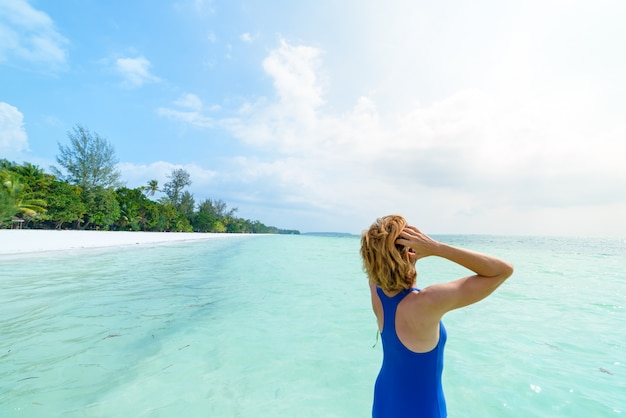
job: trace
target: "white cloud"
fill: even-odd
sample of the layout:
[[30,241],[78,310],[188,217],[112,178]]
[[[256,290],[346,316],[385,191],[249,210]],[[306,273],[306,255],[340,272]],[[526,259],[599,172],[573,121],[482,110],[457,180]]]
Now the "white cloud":
[[160,116],[174,120],[199,128],[210,128],[214,126],[214,122],[213,119],[205,114],[207,110],[214,111],[219,109],[219,106],[212,106],[206,109],[201,100],[196,94],[187,93],[175,100],[173,104],[180,109],[176,109],[165,107],[158,108],[156,112]]
[[249,33],[245,32],[247,33],[242,33],[239,38],[240,38],[240,40],[246,43],[251,43],[255,41],[258,37],[258,34],[253,35]]
[[263,61],[263,68],[274,80],[274,86],[280,99],[280,104],[287,107],[296,106],[296,116],[306,121],[313,116],[312,112],[323,104],[324,83],[320,76],[322,51],[317,48],[305,46],[293,46],[282,40],[279,48],[270,52],[269,56]]
[[48,15],[35,9],[26,0],[9,0],[0,2],[0,61],[15,60],[36,64],[46,65],[48,69],[56,69],[65,65],[67,57],[66,47],[68,43],[67,39],[57,32],[53,21]]
[[183,95],[173,103],[176,105],[185,108],[189,108],[196,111],[200,111],[202,108],[202,102],[198,96],[194,94],[189,93]]
[[4,157],[11,157],[16,155],[23,151],[28,151],[28,141],[26,132],[23,125],[23,115],[17,108],[6,103],[0,101],[0,154]]
[[167,108],[158,108],[156,113],[160,116],[179,121],[189,125],[201,128],[209,128],[213,126],[213,122],[211,118],[205,116],[198,112],[194,111],[183,111]]
[[[516,101],[497,98],[477,89],[462,90],[429,105],[417,104],[394,115],[382,115],[371,98],[361,97],[351,111],[340,114],[325,113],[323,91],[319,75],[321,51],[312,47],[293,46],[282,40],[280,47],[270,53],[264,63],[265,70],[273,78],[277,99],[264,98],[243,107],[237,117],[221,121],[221,125],[242,141],[277,155],[275,159],[240,158],[232,161],[240,181],[241,193],[255,196],[276,196],[309,216],[325,214],[325,226],[354,231],[355,224],[365,225],[378,215],[399,211],[430,222],[436,232],[494,232],[511,230],[541,233],[536,220],[548,214],[554,218],[560,209],[572,208],[572,213],[588,213],[588,207],[622,207],[625,203],[626,168],[621,160],[626,153],[626,125],[596,126],[588,119],[594,108],[593,99],[581,92],[548,91]],[[334,219],[350,219],[352,226],[332,225]],[[560,231],[568,230],[564,220],[575,221],[565,215],[558,223]]]
[[141,87],[143,84],[160,82],[162,80],[150,73],[151,62],[142,56],[135,58],[118,58],[115,63],[117,72],[124,78],[124,84],[128,87],[132,88]]

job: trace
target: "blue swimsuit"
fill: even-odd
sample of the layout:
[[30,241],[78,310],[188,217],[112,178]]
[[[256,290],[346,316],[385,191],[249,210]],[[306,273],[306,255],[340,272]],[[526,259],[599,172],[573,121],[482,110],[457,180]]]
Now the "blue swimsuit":
[[446,406],[441,379],[443,367],[443,357],[444,347],[447,337],[446,331],[442,322],[440,322],[440,336],[436,347],[427,353],[416,353],[410,350],[402,344],[397,335],[395,327],[395,319],[397,306],[411,291],[420,289],[410,289],[402,291],[393,297],[386,296],[378,286],[376,289],[382,303],[384,314],[384,323],[381,338],[383,346],[383,363],[375,384],[373,410],[372,414],[374,418],[442,418],[447,416]]

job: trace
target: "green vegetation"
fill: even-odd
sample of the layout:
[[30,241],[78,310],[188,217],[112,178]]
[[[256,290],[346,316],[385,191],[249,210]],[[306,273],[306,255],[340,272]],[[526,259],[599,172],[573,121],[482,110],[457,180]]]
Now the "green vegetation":
[[57,162],[65,171],[53,167],[52,171],[59,179],[76,185],[85,190],[92,190],[98,188],[105,189],[121,185],[120,180],[121,174],[116,168],[118,161],[115,157],[114,147],[105,139],[101,137],[96,133],[92,135],[89,130],[77,124],[68,134],[70,145],[66,146],[59,144],[60,155],[56,156]]
[[122,185],[113,147],[104,139],[78,125],[68,135],[71,144],[67,146],[59,145],[60,153],[56,160],[63,169],[53,168],[53,174],[46,173],[38,167],[29,163],[18,164],[0,158],[0,228],[10,227],[13,223],[19,223],[25,228],[50,229],[84,229],[150,231],[257,233],[299,234],[298,230],[283,230],[254,221],[236,217],[237,208],[230,208],[221,200],[206,199],[197,205],[192,194],[184,189],[191,184],[190,174],[182,169],[176,169],[167,177],[171,180],[163,186],[164,197],[155,201],[151,199],[160,190],[157,180],[150,180],[146,186],[130,189]]

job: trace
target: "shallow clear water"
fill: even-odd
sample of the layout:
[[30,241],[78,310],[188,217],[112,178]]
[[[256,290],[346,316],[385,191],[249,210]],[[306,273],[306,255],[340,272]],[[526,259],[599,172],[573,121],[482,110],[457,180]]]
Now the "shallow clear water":
[[[246,236],[210,241],[106,250],[87,250],[20,257],[0,257],[0,417],[100,416],[203,417],[369,417],[373,385],[381,360],[381,343],[374,348],[377,327],[369,306],[369,294],[358,256],[358,237],[283,236]],[[626,415],[626,242],[622,240],[496,237],[484,236],[439,236],[446,242],[496,254],[514,262],[517,272],[493,296],[478,304],[450,313],[444,318],[448,334],[443,384],[451,417],[609,417]],[[466,272],[440,259],[429,258],[418,262],[418,286],[449,280]]]

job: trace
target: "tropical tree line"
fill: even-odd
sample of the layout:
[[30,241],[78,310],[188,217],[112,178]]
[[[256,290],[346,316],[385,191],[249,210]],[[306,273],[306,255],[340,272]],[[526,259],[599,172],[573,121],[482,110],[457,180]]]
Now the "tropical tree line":
[[[144,186],[133,188],[125,187],[121,180],[113,147],[107,140],[77,124],[68,134],[69,145],[60,145],[56,160],[59,166],[52,168],[50,174],[37,166],[27,162],[19,164],[0,158],[0,228],[7,228],[17,224],[24,228],[51,229],[84,229],[150,231],[256,233],[275,233],[298,234],[297,230],[285,230],[265,225],[259,221],[236,217],[237,208],[229,208],[225,202],[208,198],[196,203],[193,195],[186,188],[192,184],[189,173],[183,169],[174,169],[168,176],[168,180],[161,188],[157,180],[151,180]],[[154,198],[156,192],[161,192],[164,197]]]

